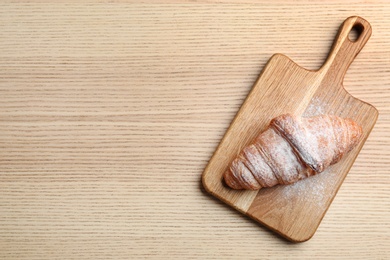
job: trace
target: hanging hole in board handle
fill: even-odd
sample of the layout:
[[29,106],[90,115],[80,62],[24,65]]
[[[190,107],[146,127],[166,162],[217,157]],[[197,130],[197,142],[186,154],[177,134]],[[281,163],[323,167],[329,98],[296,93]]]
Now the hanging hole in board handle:
[[346,19],[342,24],[337,35],[332,48],[329,54],[327,59],[323,65],[320,70],[327,71],[331,71],[334,77],[338,77],[335,81],[343,82],[344,76],[350,65],[361,50],[365,45],[369,39],[372,33],[372,28],[368,21],[361,17],[357,16],[351,16]]
[[362,33],[364,30],[364,25],[358,22],[354,24],[350,31],[348,35],[348,39],[352,42],[354,42],[358,41],[358,40],[362,34]]

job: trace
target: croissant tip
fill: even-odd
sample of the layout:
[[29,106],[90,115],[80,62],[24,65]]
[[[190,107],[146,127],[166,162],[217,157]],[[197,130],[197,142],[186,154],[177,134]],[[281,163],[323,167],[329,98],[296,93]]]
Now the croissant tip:
[[240,190],[243,189],[243,188],[237,180],[230,170],[228,170],[224,173],[223,177],[225,184],[231,188],[236,190]]
[[231,188],[231,189],[236,190],[242,190],[246,189],[237,178],[229,168],[228,170],[226,170],[223,176],[223,178],[225,182],[225,184]]
[[351,146],[355,146],[361,139],[363,135],[363,131],[362,126],[361,126],[353,120],[349,118],[347,119],[345,119],[347,123],[348,129],[350,133],[350,138]]

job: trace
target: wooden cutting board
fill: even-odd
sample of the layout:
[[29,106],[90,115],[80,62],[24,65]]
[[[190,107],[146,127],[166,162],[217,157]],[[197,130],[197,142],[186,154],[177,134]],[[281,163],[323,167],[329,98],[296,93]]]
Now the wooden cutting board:
[[[318,71],[313,71],[304,69],[282,54],[276,54],[272,56],[263,70],[245,101],[235,117],[207,166],[202,176],[203,185],[208,192],[234,208],[293,242],[302,242],[311,238],[314,234],[373,127],[378,116],[378,111],[371,105],[353,97],[343,88],[343,78],[349,66],[368,40],[371,34],[371,25],[361,17],[349,17],[341,26],[333,47],[324,65]],[[228,188],[224,183],[222,177],[230,162],[237,156],[244,146],[248,145],[258,134],[265,130],[271,119],[283,113],[290,113],[307,117],[322,114],[332,114],[345,118],[351,118],[357,122],[363,127],[364,137],[357,147],[348,154],[339,162],[320,174],[287,186],[281,185],[271,188],[264,188],[258,191],[238,191]],[[357,39],[349,39],[351,30],[357,31]]]

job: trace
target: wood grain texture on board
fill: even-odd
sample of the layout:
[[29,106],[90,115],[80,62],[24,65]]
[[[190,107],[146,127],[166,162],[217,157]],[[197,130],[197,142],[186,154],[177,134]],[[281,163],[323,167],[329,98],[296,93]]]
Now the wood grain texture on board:
[[[377,120],[378,112],[374,107],[352,96],[346,92],[342,84],[346,72],[352,62],[371,36],[372,30],[370,24],[361,17],[349,17],[342,25],[336,38],[334,46],[325,64],[317,71],[310,71],[300,67],[284,55],[278,54],[272,57],[259,77],[249,95],[237,114],[205,170],[203,177],[203,183],[207,191],[285,237],[296,242],[306,241],[313,236],[332,201]],[[363,137],[357,148],[351,151],[346,157],[323,173],[291,185],[253,191],[237,191],[223,185],[222,177],[230,163],[241,151],[246,146],[267,127],[271,119],[286,113],[292,113],[298,115],[313,116],[313,107],[315,112],[322,110],[322,114],[331,114],[346,118],[350,118],[363,127]],[[349,39],[350,33],[354,27],[359,28],[359,36],[354,42]]]
[[[185,1],[173,0],[136,3],[130,0],[106,1],[2,1],[0,15],[0,259],[222,259],[387,259],[390,251],[389,200],[390,134],[390,33],[390,3],[386,1],[273,1],[233,0],[223,4],[210,1]],[[372,104],[380,111],[376,124],[313,238],[304,243],[290,243],[205,192],[200,183],[201,174],[265,64],[274,53],[283,53],[305,69],[316,70],[322,65],[328,54],[338,28],[345,18],[356,14],[368,20],[373,28],[372,36],[350,67],[344,79],[344,86],[353,96]],[[305,113],[312,114],[328,111],[327,103],[315,98],[316,91]]]

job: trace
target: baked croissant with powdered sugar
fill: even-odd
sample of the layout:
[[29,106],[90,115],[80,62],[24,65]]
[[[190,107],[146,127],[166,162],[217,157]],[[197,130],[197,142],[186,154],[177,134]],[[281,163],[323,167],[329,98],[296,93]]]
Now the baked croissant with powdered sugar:
[[271,187],[280,184],[290,184],[324,171],[329,166],[338,162],[341,158],[358,144],[362,135],[362,128],[357,123],[350,119],[345,119],[332,115],[323,115],[307,118],[299,118],[290,114],[286,114],[277,117],[272,120],[267,130],[262,133],[255,139],[253,143],[243,149],[239,155],[232,161],[224,175],[224,179],[227,185],[234,189],[242,189],[257,190],[263,187]]

